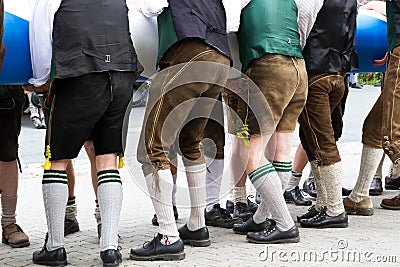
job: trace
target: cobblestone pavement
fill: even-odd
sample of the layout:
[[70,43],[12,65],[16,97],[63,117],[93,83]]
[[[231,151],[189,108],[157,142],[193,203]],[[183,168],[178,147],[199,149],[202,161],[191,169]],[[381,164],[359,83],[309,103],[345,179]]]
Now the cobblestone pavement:
[[[131,154],[128,158],[129,168],[125,167],[121,170],[124,192],[124,197],[119,228],[123,258],[122,266],[286,266],[290,265],[305,266],[329,266],[333,265],[346,266],[360,266],[366,263],[378,266],[400,266],[400,245],[398,220],[400,211],[383,210],[379,205],[382,198],[394,196],[399,191],[384,191],[383,196],[373,197],[375,214],[369,217],[353,216],[349,217],[349,227],[344,229],[308,229],[300,228],[301,242],[296,244],[258,245],[247,243],[244,236],[234,234],[230,229],[209,228],[212,244],[206,248],[185,247],[186,259],[180,262],[136,262],[128,259],[130,248],[140,246],[145,242],[153,238],[158,228],[151,225],[151,219],[154,213],[150,199],[141,188],[143,178],[140,169]],[[28,248],[14,249],[0,243],[0,266],[32,266],[32,253],[43,246],[45,233],[47,229],[41,191],[41,176],[43,171],[40,166],[39,160],[29,160],[27,164],[23,164],[23,173],[20,180],[19,196],[17,212],[17,221],[30,237],[31,244]],[[78,219],[81,230],[77,233],[68,236],[65,240],[69,266],[101,266],[96,222],[94,217],[95,199],[91,184],[89,162],[83,155],[74,161],[77,179],[75,192],[78,209]],[[352,187],[357,177],[360,158],[361,146],[359,142],[350,142],[348,136],[344,136],[339,148],[342,157],[344,178],[343,184],[347,187]],[[187,191],[181,188],[185,187],[183,173],[178,173],[178,180],[181,193],[180,201],[178,227],[185,223],[189,215],[189,210],[182,207],[187,206]],[[350,99],[348,106],[348,116],[364,116],[351,110],[354,103],[360,101],[365,105],[359,98],[358,91],[351,91],[357,98]],[[140,128],[140,116],[135,118],[129,129],[129,135],[135,135],[134,141]],[[307,207],[298,207],[288,204],[293,217],[307,211]],[[22,129],[24,147],[33,137],[32,130]],[[22,159],[36,148],[32,146],[22,152]],[[223,192],[227,192],[229,173],[226,172]],[[361,126],[362,119],[354,120],[350,117],[348,124],[357,123]],[[385,172],[390,164],[386,160],[384,167]],[[225,206],[226,193],[220,203]],[[292,154],[296,149],[294,144]],[[353,129],[350,133],[357,133]],[[40,136],[36,140],[42,140]]]

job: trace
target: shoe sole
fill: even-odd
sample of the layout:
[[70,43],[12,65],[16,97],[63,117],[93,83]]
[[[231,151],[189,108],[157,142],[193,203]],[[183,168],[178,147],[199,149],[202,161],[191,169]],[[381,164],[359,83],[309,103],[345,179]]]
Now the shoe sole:
[[122,259],[118,259],[120,260],[117,260],[117,262],[109,263],[103,263],[103,267],[114,267],[119,266],[119,265],[122,261]]
[[348,226],[348,222],[344,223],[336,223],[330,224],[319,226],[312,226],[304,225],[300,223],[300,226],[304,228],[314,228],[318,229],[329,228],[347,228]]
[[33,259],[33,263],[36,264],[40,265],[55,266],[67,266],[68,264],[66,260],[64,261],[48,261],[38,262],[34,260]]
[[69,230],[64,233],[64,236],[66,236],[80,231],[79,225],[77,225],[73,227],[69,229]]
[[248,232],[244,232],[238,231],[233,230],[234,233],[242,235],[247,235]]
[[30,242],[28,241],[23,243],[17,244],[13,244],[8,242],[8,240],[3,237],[2,239],[2,243],[8,245],[13,248],[21,248],[30,246]]
[[369,191],[369,195],[372,196],[378,196],[382,194],[382,191]]
[[208,239],[209,240],[183,240],[183,243],[186,245],[191,245],[193,247],[206,247],[210,245],[211,243],[212,242]]
[[372,216],[374,213],[374,209],[364,209],[362,210],[346,210],[346,213],[350,215],[355,215],[368,216]]
[[384,204],[380,204],[381,207],[386,209],[393,210],[400,210],[400,206],[389,206]]
[[300,237],[291,238],[268,241],[257,240],[251,239],[247,237],[246,240],[251,243],[262,244],[275,244],[292,243],[298,243],[300,241]]
[[221,228],[227,229],[231,229],[233,228],[233,224],[238,223],[236,222],[230,225],[218,224],[207,222],[206,221],[206,226],[211,226]]
[[297,203],[293,201],[289,200],[285,200],[286,203],[293,204],[297,206],[311,206],[312,204],[311,200],[310,203],[305,204],[307,203],[302,204],[298,203]]
[[130,254],[130,258],[131,260],[144,261],[165,260],[163,261],[176,261],[185,259],[185,254],[183,251],[182,253],[172,254],[168,254],[149,256],[139,256]]
[[385,189],[388,190],[399,190],[400,188],[400,186],[390,185],[385,185]]

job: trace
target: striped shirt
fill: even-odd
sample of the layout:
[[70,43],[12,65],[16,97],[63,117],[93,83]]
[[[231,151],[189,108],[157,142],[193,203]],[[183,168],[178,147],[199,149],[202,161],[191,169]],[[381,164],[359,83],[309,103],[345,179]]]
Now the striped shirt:
[[295,0],[296,3],[298,8],[298,20],[300,39],[300,43],[303,49],[305,45],[308,37],[308,36],[312,29],[318,14],[318,13],[322,7],[324,2],[324,0]]

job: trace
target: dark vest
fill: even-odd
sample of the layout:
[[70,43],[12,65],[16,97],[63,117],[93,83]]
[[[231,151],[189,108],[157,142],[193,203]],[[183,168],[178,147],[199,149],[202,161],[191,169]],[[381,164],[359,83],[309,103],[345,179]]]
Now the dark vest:
[[387,13],[388,41],[388,46],[389,44],[388,50],[390,51],[394,49],[396,47],[400,45],[400,2],[397,0],[387,0]]
[[325,0],[323,6],[319,12],[315,23],[306,42],[303,52],[306,63],[307,71],[317,73],[340,72],[344,71],[348,72],[358,67],[358,57],[354,47],[355,43],[356,22],[357,10],[357,0]]
[[141,70],[130,36],[128,18],[128,11],[125,0],[97,0],[94,2],[90,0],[63,0],[59,8],[54,16],[53,39],[53,61],[55,69],[55,78],[68,78],[95,72],[99,72],[115,70],[126,71],[136,71]]
[[188,38],[198,38],[202,39],[208,44],[212,46],[228,57],[231,58],[227,37],[226,28],[226,17],[224,8],[221,0],[168,0],[169,6],[159,17],[158,21],[159,33],[159,58],[176,42]]

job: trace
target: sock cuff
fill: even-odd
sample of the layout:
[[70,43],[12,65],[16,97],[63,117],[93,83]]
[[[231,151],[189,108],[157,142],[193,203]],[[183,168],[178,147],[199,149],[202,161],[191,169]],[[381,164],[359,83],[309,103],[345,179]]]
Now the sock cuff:
[[291,173],[292,176],[299,178],[301,178],[302,174],[302,172],[296,172],[292,170]]
[[275,171],[274,165],[273,167],[272,164],[266,164],[266,165],[259,167],[253,171],[249,174],[249,177],[252,183],[253,183],[260,178],[265,176],[267,174],[272,172],[276,172]]
[[54,170],[44,170],[42,182],[42,184],[57,183],[68,184],[67,175],[66,171]]
[[292,162],[285,162],[273,161],[272,164],[277,172],[291,172],[292,170]]
[[118,170],[104,170],[97,173],[98,179],[98,186],[99,186],[104,183],[112,183],[110,182],[116,183],[114,182],[122,184],[122,181]]
[[74,197],[68,198],[67,205],[71,205],[75,204],[75,195]]

